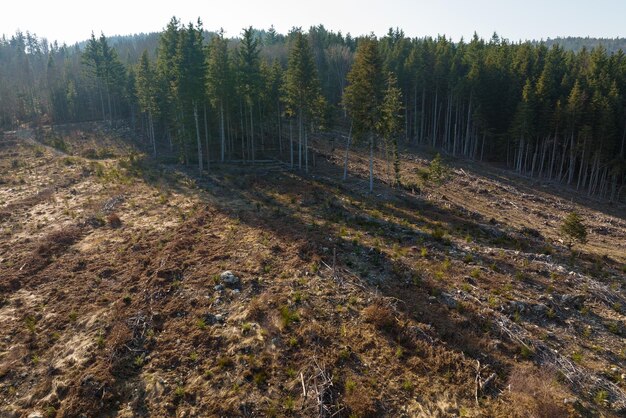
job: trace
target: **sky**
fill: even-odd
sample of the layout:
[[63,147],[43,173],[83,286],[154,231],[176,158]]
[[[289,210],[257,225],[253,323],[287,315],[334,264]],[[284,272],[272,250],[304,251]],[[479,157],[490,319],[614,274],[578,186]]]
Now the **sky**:
[[107,36],[161,31],[173,15],[187,22],[201,18],[206,30],[216,30],[222,27],[228,36],[238,36],[243,27],[251,26],[265,30],[273,24],[278,32],[285,33],[294,26],[305,28],[322,23],[327,29],[358,35],[372,33],[383,36],[391,26],[402,28],[407,36],[415,37],[445,35],[456,41],[462,37],[469,38],[476,31],[481,37],[488,38],[495,32],[511,41],[554,38],[560,36],[626,37],[626,1],[622,0],[429,0],[387,0],[383,1],[363,0],[312,0],[307,1],[251,0],[172,0],[105,0],[101,1],[53,0],[21,0],[4,3],[0,15],[0,34],[13,35],[17,29],[69,44],[87,39],[93,30],[98,36],[101,32]]

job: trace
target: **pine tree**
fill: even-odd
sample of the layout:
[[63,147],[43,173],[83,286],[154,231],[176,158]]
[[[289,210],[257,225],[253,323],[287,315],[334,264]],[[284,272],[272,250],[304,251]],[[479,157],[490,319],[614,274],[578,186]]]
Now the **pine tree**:
[[285,82],[284,87],[286,103],[290,112],[298,116],[299,148],[298,158],[300,170],[302,167],[302,150],[304,145],[304,153],[305,170],[308,171],[308,144],[306,140],[308,127],[312,119],[316,116],[316,112],[319,108],[318,104],[322,99],[319,83],[312,53],[306,38],[299,30],[295,34],[295,39],[290,52],[288,66],[285,76]]
[[144,50],[136,71],[136,86],[138,103],[141,111],[147,115],[148,121],[148,135],[150,139],[154,158],[157,155],[156,140],[154,124],[154,120],[157,116],[159,111],[158,106],[158,81],[155,69],[148,56],[147,50]]
[[102,89],[103,89],[104,68],[103,57],[101,49],[101,45],[95,37],[94,33],[92,32],[91,37],[88,42],[82,55],[82,62],[86,69],[90,77],[95,79],[100,101],[102,114],[102,121],[106,120],[105,108]]
[[[259,40],[255,36],[252,27],[243,29],[243,37],[238,52],[238,80],[237,87],[244,100],[249,112],[249,154],[253,163],[256,155],[254,133],[254,105],[258,98],[261,85],[260,62],[259,58],[260,50]],[[242,124],[246,125],[244,122],[247,117],[242,114]]]
[[587,232],[585,227],[579,214],[575,212],[572,212],[567,215],[562,224],[560,228],[560,231],[567,240],[567,244],[568,248],[572,248],[574,242],[578,242],[584,245],[587,241]]
[[[181,108],[183,127],[183,131],[191,138],[191,127],[195,127],[198,165],[199,171],[203,170],[203,159],[198,118],[198,107],[205,101],[206,71],[205,65],[206,61],[203,45],[202,25],[199,19],[196,26],[189,22],[186,28],[180,31],[175,63],[176,79],[174,86],[178,102]],[[186,141],[192,142],[183,135],[182,139],[184,152],[186,153]]]
[[232,68],[228,52],[228,41],[223,37],[224,33],[222,29],[217,35],[212,38],[208,51],[207,68],[207,88],[210,99],[214,107],[218,109],[219,113],[220,137],[220,162],[225,160],[226,139],[225,128],[225,113],[229,106],[228,99],[233,96],[232,75]]
[[382,136],[385,141],[387,149],[391,148],[394,171],[394,184],[399,185],[401,180],[400,177],[400,163],[397,136],[402,128],[401,120],[402,118],[402,94],[397,85],[397,81],[394,73],[390,72],[387,78],[387,84],[382,105],[380,110],[381,114],[380,120],[378,126],[378,133]]
[[159,78],[162,82],[164,87],[162,104],[163,120],[168,137],[170,141],[170,148],[173,148],[172,136],[179,130],[180,120],[180,110],[177,101],[177,97],[175,87],[178,76],[176,71],[177,67],[176,62],[179,42],[180,22],[176,17],[172,17],[168,23],[164,31],[161,33],[157,50],[157,63],[156,67]]
[[357,142],[367,135],[369,143],[370,152],[369,169],[370,174],[369,191],[373,193],[373,156],[375,141],[375,136],[381,115],[380,107],[383,101],[383,87],[382,62],[378,49],[378,42],[374,36],[370,36],[361,40],[356,53],[354,65],[348,75],[349,84],[344,91],[343,101],[348,113],[352,120],[354,137]]

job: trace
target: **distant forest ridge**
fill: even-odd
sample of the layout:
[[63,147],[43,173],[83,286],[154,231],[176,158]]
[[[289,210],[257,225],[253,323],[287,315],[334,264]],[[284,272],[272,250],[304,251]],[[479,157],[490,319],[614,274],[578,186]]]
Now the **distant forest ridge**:
[[604,47],[608,53],[615,53],[619,51],[626,51],[626,38],[601,38],[579,37],[560,37],[553,39],[549,39],[542,41],[546,46],[550,47],[553,45],[559,45],[566,50],[570,50],[574,52],[578,52],[584,48],[592,49],[598,46]]
[[[626,51],[626,38],[619,37],[613,38],[577,37],[568,37],[547,38],[546,40],[534,40],[530,42],[535,45],[544,44],[548,47],[555,45],[559,45],[565,50],[576,52],[580,52],[583,48],[590,50],[601,45],[609,54],[613,54],[619,51]],[[130,59],[131,62],[137,62],[143,50],[147,50],[151,54],[155,52],[161,32],[151,32],[126,35],[116,35],[108,37],[110,44],[118,49],[119,54],[122,59]],[[273,30],[270,28],[269,30],[261,29],[255,29],[257,36],[262,40]],[[209,39],[217,33],[213,31],[205,31],[205,38]],[[88,39],[77,44],[81,50],[86,46]],[[231,37],[231,39],[239,39],[240,33]]]

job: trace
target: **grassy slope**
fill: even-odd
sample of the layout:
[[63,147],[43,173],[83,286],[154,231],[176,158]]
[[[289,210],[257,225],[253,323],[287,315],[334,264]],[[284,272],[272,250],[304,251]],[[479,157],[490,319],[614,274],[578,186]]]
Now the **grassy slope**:
[[[365,193],[363,156],[353,155],[349,182],[340,183],[342,152],[318,144],[317,166],[309,177],[289,172],[277,164],[252,168],[221,166],[206,177],[128,157],[128,147],[116,134],[79,126],[58,134],[72,156],[9,134],[0,143],[0,300],[0,408],[9,416],[37,410],[61,416],[91,415],[282,416],[316,416],[320,408],[344,416],[469,416],[603,414],[616,415],[624,405],[624,272],[626,227],[623,208],[603,207],[588,201],[576,205],[560,192],[515,179],[490,168],[459,163],[450,180],[441,186],[419,180],[426,161],[404,156],[403,178],[421,189],[420,196],[378,183],[374,197]],[[558,222],[572,207],[581,212],[591,228],[590,241],[575,260],[557,240]],[[223,270],[231,270],[242,279],[238,289],[214,290]],[[377,160],[377,172],[384,181],[386,164]]]

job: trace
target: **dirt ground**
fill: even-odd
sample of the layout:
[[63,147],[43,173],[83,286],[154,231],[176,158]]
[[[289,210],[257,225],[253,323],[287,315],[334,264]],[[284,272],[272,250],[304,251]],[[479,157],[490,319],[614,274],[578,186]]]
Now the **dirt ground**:
[[[375,194],[367,194],[366,155],[352,152],[348,181],[341,181],[343,154],[340,144],[317,139],[314,165],[308,174],[291,170],[283,163],[212,165],[210,173],[152,162],[131,146],[129,131],[93,125],[76,125],[45,132],[17,131],[0,136],[0,416],[68,416],[243,416],[433,416],[623,416],[626,410],[626,209],[590,200],[574,192],[520,178],[488,165],[446,159],[448,177],[439,181],[425,179],[431,154],[421,150],[402,153],[403,188],[391,188],[385,159],[377,159]],[[574,209],[582,215],[589,232],[588,243],[568,251],[558,232],[563,217]]]

